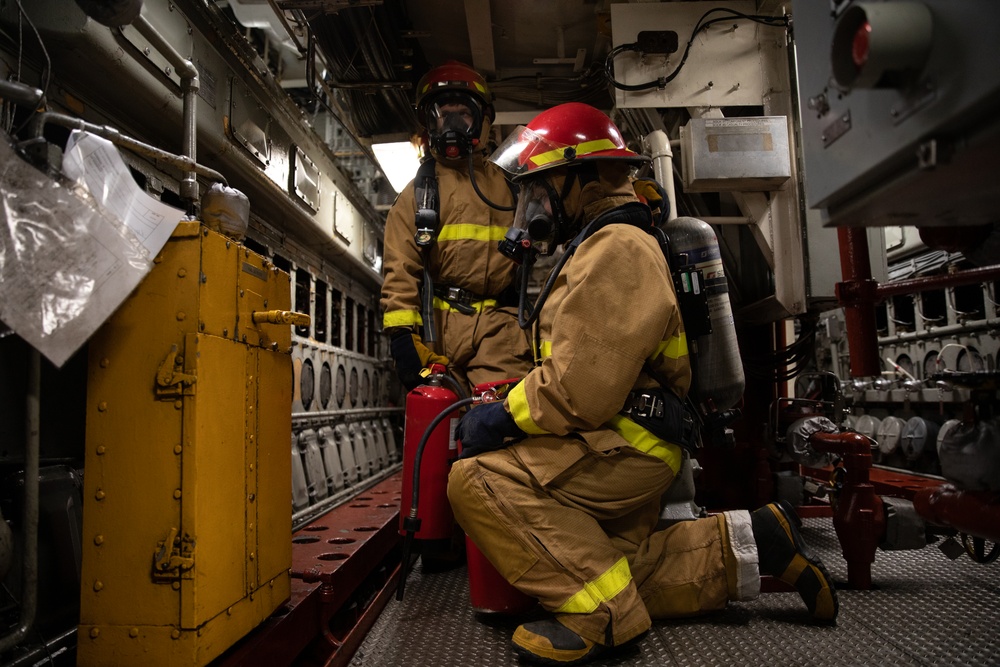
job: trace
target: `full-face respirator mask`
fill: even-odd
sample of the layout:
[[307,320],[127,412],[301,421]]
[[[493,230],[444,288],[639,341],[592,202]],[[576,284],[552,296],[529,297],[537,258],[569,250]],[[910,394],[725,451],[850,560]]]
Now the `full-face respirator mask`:
[[439,96],[426,106],[425,124],[428,130],[431,148],[445,158],[454,159],[466,156],[479,144],[483,125],[483,111],[477,100],[471,95],[460,93],[454,93]]
[[[521,264],[528,254],[548,256],[553,254],[557,246],[567,240],[566,234],[569,224],[562,202],[566,193],[560,196],[546,178],[541,178],[522,183],[513,224],[499,245],[501,253]],[[564,185],[564,190],[568,190],[572,185],[572,179],[568,177]]]

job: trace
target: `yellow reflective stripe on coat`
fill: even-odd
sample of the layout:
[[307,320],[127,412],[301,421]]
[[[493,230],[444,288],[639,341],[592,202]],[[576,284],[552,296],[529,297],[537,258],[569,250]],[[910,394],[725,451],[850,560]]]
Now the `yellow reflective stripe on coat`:
[[[486,299],[488,300],[470,302],[468,306],[479,312],[488,307],[496,307],[497,303],[496,299]],[[433,307],[442,310],[457,312],[461,312],[446,301],[437,297],[434,297],[433,302]]]
[[488,226],[473,224],[448,224],[441,227],[437,236],[438,241],[470,240],[487,242],[503,240],[508,228],[497,226]]
[[552,353],[552,341],[546,340],[541,341],[540,355],[539,358],[543,359],[549,357]]
[[627,559],[622,556],[614,565],[591,582],[586,582],[583,589],[572,596],[554,611],[558,613],[574,613],[585,614],[592,613],[603,602],[609,601],[626,588],[632,579]]
[[537,166],[541,166],[565,158],[565,152],[567,148],[574,148],[577,155],[586,154],[601,150],[613,150],[619,148],[609,139],[599,139],[581,143],[575,146],[567,146],[535,155],[528,159]]
[[669,340],[661,341],[650,358],[653,359],[662,356],[672,359],[678,359],[688,355],[688,348],[686,334],[682,333],[677,336],[673,336]]
[[506,400],[511,415],[517,425],[521,430],[530,435],[539,435],[549,433],[538,426],[532,419],[525,392],[524,384],[517,384],[511,389]]
[[677,474],[680,468],[682,457],[682,452],[680,446],[658,438],[649,431],[622,415],[616,415],[607,422],[607,426],[620,435],[638,450],[662,460]]
[[422,316],[418,311],[404,310],[398,310],[396,311],[387,311],[383,317],[383,328],[417,325],[423,325]]

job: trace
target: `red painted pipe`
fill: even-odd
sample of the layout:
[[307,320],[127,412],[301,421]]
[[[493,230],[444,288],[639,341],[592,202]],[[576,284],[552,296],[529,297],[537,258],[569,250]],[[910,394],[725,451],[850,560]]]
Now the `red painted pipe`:
[[837,433],[816,432],[810,436],[810,443],[818,451],[833,453],[842,456],[845,474],[842,487],[834,499],[834,524],[848,568],[848,583],[852,588],[866,590],[871,588],[871,565],[874,561],[877,546],[883,540],[886,528],[886,518],[883,504],[869,480],[869,473],[872,463],[871,440],[860,433],[850,431]]
[[878,352],[875,307],[877,302],[876,293],[877,284],[872,277],[867,234],[867,230],[863,228],[841,227],[838,232],[843,282],[837,284],[836,291],[840,304],[844,307],[846,330],[850,354],[850,372],[852,377],[861,377],[877,375],[881,373],[881,363]]
[[951,527],[961,532],[995,542],[1000,542],[1000,493],[963,491],[950,484],[945,484],[937,488],[920,490],[914,497],[913,501],[915,510],[930,523]]

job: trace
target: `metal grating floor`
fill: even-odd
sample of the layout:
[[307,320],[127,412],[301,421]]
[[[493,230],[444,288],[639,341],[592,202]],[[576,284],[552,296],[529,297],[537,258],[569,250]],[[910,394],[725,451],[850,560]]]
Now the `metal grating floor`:
[[[751,603],[732,603],[720,613],[683,621],[656,621],[643,642],[594,664],[617,666],[704,666],[727,665],[774,667],[812,665],[1000,666],[1000,561],[982,566],[964,556],[952,562],[933,544],[919,551],[877,552],[872,574],[876,589],[868,591],[840,590],[840,612],[837,627],[813,626],[797,593],[765,593]],[[350,667],[489,667],[521,664],[511,649],[508,640],[516,625],[530,618],[478,615],[470,608],[465,567],[426,575],[418,563],[406,583],[404,601],[391,601],[353,658]],[[802,535],[816,550],[837,581],[847,581],[847,571],[830,518],[806,518]]]

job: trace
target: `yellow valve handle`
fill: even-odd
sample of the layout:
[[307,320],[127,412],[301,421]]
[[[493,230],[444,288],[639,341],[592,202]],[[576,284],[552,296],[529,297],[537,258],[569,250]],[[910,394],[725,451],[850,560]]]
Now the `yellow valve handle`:
[[311,322],[311,318],[308,314],[291,311],[273,310],[267,311],[255,311],[252,315],[253,322],[256,324],[266,323],[271,324],[278,324],[300,326],[309,326]]

